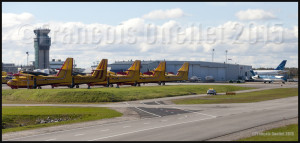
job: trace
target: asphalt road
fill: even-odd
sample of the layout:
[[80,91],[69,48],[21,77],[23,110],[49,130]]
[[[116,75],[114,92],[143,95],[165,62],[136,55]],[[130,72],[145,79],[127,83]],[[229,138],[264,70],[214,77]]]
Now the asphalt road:
[[[166,104],[168,100],[176,98],[185,98],[183,97],[167,97],[169,98],[150,99],[146,100],[125,102],[110,104],[73,104],[69,105],[63,104],[43,104],[43,106],[82,106],[105,107],[111,107],[128,108],[135,111],[140,114],[141,119],[130,120],[91,126],[84,126],[66,130],[58,130],[43,132],[28,136],[12,136],[8,138],[4,135],[2,140],[17,141],[184,141],[207,140],[231,133],[236,132],[268,123],[290,118],[298,117],[298,97],[292,97],[267,101],[252,103],[211,104],[193,105],[184,105]],[[256,89],[254,90],[263,90],[278,87],[273,84],[272,86]],[[21,104],[13,105],[3,104],[3,106],[25,106]],[[25,105],[28,106],[40,106],[40,104]],[[190,95],[193,96],[206,96],[204,95]],[[293,87],[296,85],[291,85],[289,86]]]

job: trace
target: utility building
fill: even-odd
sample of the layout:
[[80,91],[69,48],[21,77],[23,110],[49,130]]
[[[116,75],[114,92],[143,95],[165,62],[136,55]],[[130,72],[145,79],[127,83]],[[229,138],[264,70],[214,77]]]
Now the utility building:
[[48,29],[35,29],[34,32],[36,36],[34,39],[35,57],[35,63],[34,65],[35,69],[48,69],[49,67],[49,51],[51,43],[51,39],[48,35],[48,33],[51,31]]
[[[241,80],[250,79],[251,74],[249,70],[253,67],[248,65],[230,64],[213,62],[195,61],[166,61],[166,72],[172,72],[177,75],[177,70],[182,66],[184,62],[189,62],[189,79],[193,76],[197,76],[199,78],[204,81],[205,80],[207,76],[209,76],[213,77],[215,81],[223,81],[236,80],[240,79]],[[135,61],[118,61],[107,66],[111,67],[111,71],[115,72],[127,70],[132,64]],[[145,72],[149,70],[153,70],[159,65],[160,61],[142,61],[141,64],[141,73]]]

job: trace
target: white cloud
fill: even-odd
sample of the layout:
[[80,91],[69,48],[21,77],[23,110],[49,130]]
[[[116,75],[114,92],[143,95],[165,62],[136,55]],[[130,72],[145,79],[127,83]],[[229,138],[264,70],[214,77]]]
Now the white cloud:
[[148,19],[171,19],[178,18],[182,17],[186,15],[183,11],[183,10],[179,8],[174,8],[176,9],[160,10],[155,10],[149,13],[144,15],[143,18]]
[[15,14],[13,13],[2,13],[2,27],[10,27],[22,24],[28,24],[33,22],[34,18],[34,16],[32,14],[28,13]]
[[[250,65],[254,67],[264,66],[269,67],[275,67],[283,59],[288,59],[287,67],[298,65],[298,60],[294,60],[298,52],[298,25],[292,28],[288,28],[281,26],[275,26],[266,24],[252,23],[253,27],[248,23],[243,22],[229,21],[214,27],[211,27],[210,38],[208,38],[207,27],[200,27],[196,25],[190,26],[186,26],[174,20],[170,20],[160,24],[147,24],[143,18],[133,18],[122,22],[122,25],[108,25],[99,23],[87,24],[80,22],[61,22],[33,23],[19,31],[27,19],[19,20],[19,24],[7,27],[2,27],[2,55],[6,56],[1,60],[5,63],[9,63],[26,64],[26,56],[25,52],[29,50],[29,61],[34,60],[34,55],[33,40],[34,36],[33,29],[45,25],[51,29],[50,35],[52,44],[50,48],[50,58],[58,58],[63,60],[68,57],[75,58],[78,67],[87,68],[94,62],[106,57],[110,64],[116,60],[129,60],[133,59],[146,60],[206,60],[211,61],[211,55],[212,49],[215,49],[214,57],[214,61],[223,63],[225,60],[225,50],[228,50],[228,58],[233,58],[230,62],[235,63]],[[281,33],[282,35],[282,42],[277,42]],[[11,19],[8,23],[12,23],[16,20]],[[206,39],[213,39],[211,43]],[[278,63],[274,59],[279,60]],[[17,18],[20,15],[16,14]]]
[[241,11],[240,11],[236,13],[236,17],[240,20],[260,20],[275,19],[276,17],[273,13],[266,11],[265,11],[261,9],[247,9],[249,10]]

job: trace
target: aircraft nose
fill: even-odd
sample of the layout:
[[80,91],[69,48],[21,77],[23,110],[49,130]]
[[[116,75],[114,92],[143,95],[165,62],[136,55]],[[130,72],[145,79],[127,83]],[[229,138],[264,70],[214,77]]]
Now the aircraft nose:
[[11,87],[12,86],[16,83],[15,82],[11,80],[10,79],[7,83],[7,85]]

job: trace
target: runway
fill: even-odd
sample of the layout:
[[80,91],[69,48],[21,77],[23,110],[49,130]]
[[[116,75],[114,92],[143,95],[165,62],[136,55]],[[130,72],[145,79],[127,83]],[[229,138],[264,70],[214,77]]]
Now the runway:
[[[175,98],[185,98],[182,96],[180,97],[172,97],[115,103],[111,104],[42,104],[44,106],[83,106],[96,107],[127,108],[138,113],[140,117],[139,119],[121,121],[103,124],[98,124],[71,128],[64,130],[59,129],[55,130],[44,129],[38,133],[31,130],[31,135],[22,136],[17,134],[9,136],[5,135],[2,136],[4,141],[200,141],[207,140],[231,133],[236,132],[268,123],[285,119],[298,117],[298,97],[292,97],[252,103],[211,104],[185,105],[181,105],[169,104],[168,101]],[[3,106],[25,106],[22,105],[3,104]],[[40,104],[26,104],[26,106],[40,106]],[[254,89],[257,90],[265,90],[273,87],[264,87],[266,88]],[[254,90],[249,90],[247,91],[238,91],[241,92],[248,92]],[[192,96],[206,96],[204,95],[189,95]]]

